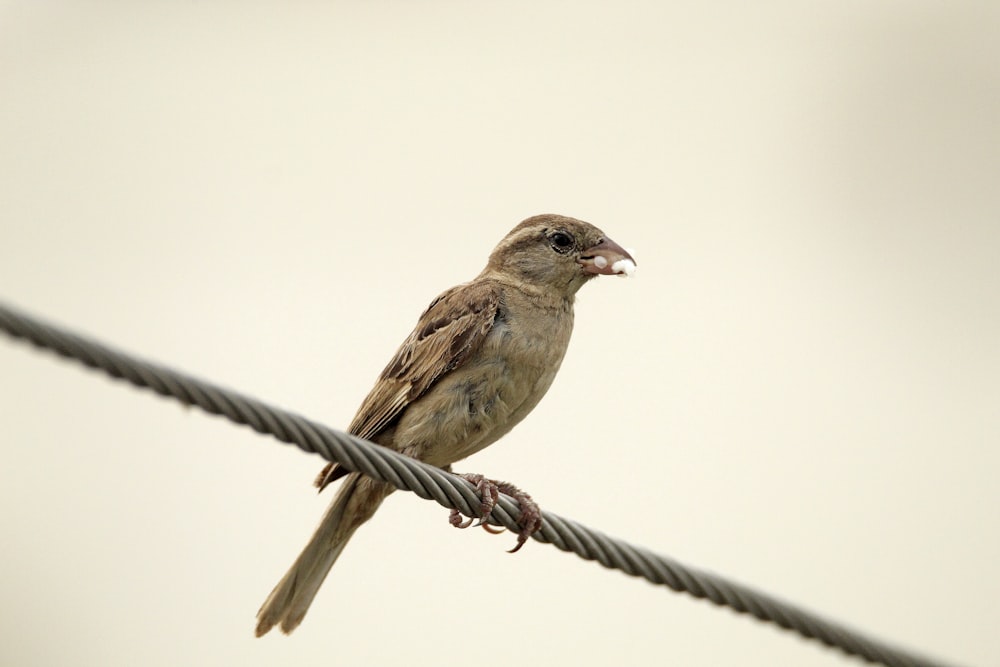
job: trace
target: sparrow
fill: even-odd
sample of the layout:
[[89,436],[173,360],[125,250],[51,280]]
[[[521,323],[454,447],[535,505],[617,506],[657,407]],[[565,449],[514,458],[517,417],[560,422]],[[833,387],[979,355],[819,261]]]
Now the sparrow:
[[[485,268],[474,280],[451,288],[432,301],[362,403],[348,430],[352,434],[444,469],[497,441],[532,411],[549,388],[565,355],[573,326],[575,293],[587,282],[599,275],[630,274],[635,267],[633,257],[592,224],[566,216],[547,214],[530,217],[516,226],[493,250]],[[326,465],[315,483],[321,489],[343,477],[340,488],[305,549],[264,602],[257,615],[256,636],[262,636],[277,625],[288,634],[300,624],[323,581],[357,528],[369,519],[395,487],[333,464]],[[514,551],[542,524],[536,504],[514,487],[477,476],[469,476],[483,495],[482,516],[487,516],[499,491],[511,493],[521,502],[523,528]],[[462,528],[469,524],[453,511],[451,523]]]

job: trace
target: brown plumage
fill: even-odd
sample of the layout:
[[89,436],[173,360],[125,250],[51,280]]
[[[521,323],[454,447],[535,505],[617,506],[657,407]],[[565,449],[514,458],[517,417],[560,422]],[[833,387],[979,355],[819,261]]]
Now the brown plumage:
[[[363,402],[348,430],[353,434],[442,468],[477,452],[506,434],[536,406],[551,384],[565,354],[572,329],[574,295],[584,283],[600,274],[613,275],[615,262],[633,259],[595,227],[577,219],[548,214],[528,218],[512,230],[493,251],[486,267],[475,280],[449,289],[431,303]],[[259,637],[278,624],[286,634],[298,626],[325,577],[357,527],[369,519],[394,487],[332,465],[326,466],[315,482],[321,489],[338,478],[346,477],[308,545],[258,611],[256,633]]]

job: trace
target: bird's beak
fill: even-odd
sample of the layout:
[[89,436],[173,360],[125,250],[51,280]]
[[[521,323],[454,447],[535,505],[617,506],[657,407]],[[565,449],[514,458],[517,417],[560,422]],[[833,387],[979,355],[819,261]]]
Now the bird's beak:
[[604,238],[597,244],[583,251],[578,261],[583,267],[584,272],[592,274],[609,275],[630,275],[635,269],[636,265],[635,261],[627,251],[610,239]]

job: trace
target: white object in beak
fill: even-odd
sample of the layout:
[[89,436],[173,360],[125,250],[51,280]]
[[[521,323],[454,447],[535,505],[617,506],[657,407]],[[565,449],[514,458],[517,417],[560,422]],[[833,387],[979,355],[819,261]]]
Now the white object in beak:
[[[623,274],[627,277],[631,277],[636,272],[637,268],[634,262],[630,259],[621,259],[612,264],[611,268],[614,273],[619,274]],[[595,265],[597,259],[604,259],[597,256],[595,259]]]

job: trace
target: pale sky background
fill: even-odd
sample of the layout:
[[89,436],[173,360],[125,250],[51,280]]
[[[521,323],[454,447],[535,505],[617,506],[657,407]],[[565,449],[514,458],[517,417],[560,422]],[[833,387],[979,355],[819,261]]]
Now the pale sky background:
[[[318,2],[50,2],[0,1],[0,299],[107,342],[342,428],[430,299],[477,274],[497,240],[529,214],[556,212],[587,219],[636,253],[638,278],[594,280],[579,294],[576,332],[559,378],[535,412],[501,442],[457,467],[516,482],[550,511],[788,599],[899,644],[963,664],[999,664],[1000,530],[1000,3],[994,2]],[[514,538],[449,528],[446,509],[399,492],[351,542],[295,635],[252,638],[256,609],[301,548],[327,504],[310,486],[320,459],[0,338],[0,412],[2,416],[0,664],[9,665],[705,665],[860,665],[814,643],[533,542],[515,556],[505,553]]]

